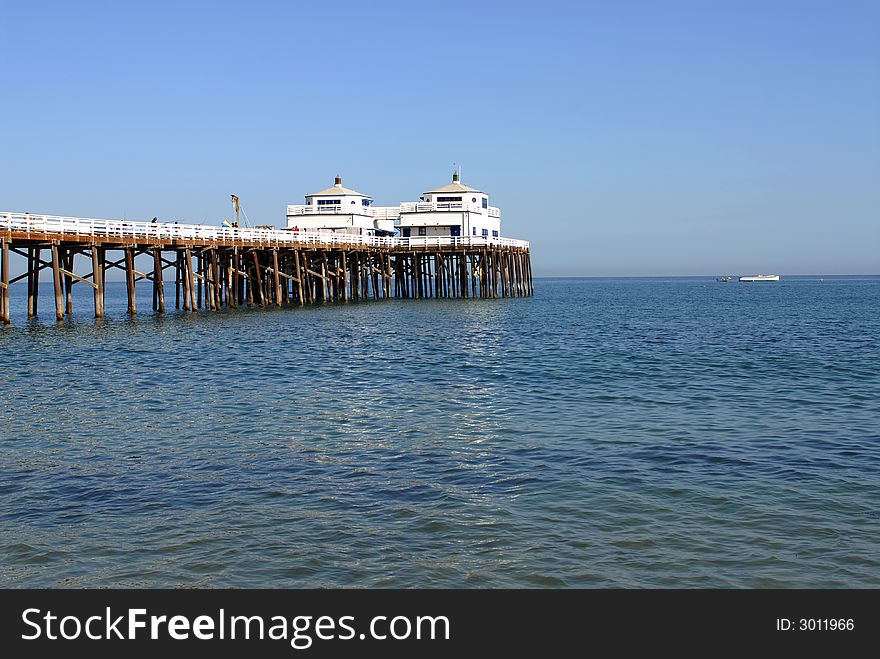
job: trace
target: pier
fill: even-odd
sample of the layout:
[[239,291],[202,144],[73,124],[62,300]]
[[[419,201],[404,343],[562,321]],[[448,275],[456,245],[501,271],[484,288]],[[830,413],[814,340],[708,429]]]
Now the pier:
[[[61,320],[73,313],[72,286],[79,284],[93,288],[94,317],[103,317],[106,271],[115,268],[125,272],[129,314],[138,312],[137,282],[148,281],[152,283],[152,310],[163,314],[172,301],[166,299],[166,283],[174,282],[174,307],[189,312],[227,309],[400,298],[413,299],[525,297],[533,295],[529,242],[501,237],[473,236],[425,236],[399,237],[356,235],[342,233],[109,220],[0,212],[0,317],[5,325],[11,322],[10,285],[27,279],[27,317],[38,315],[40,275],[47,269],[53,282],[55,318]],[[27,264],[23,273],[11,276],[10,254],[21,256]],[[135,258],[146,255],[151,266],[138,271]]]

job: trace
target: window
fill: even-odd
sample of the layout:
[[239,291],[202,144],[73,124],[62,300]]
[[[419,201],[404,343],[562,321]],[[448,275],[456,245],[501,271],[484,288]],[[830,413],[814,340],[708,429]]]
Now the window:
[[477,198],[476,197],[472,197],[472,203],[476,203],[477,202]]
[[488,231],[487,229],[483,229],[482,232],[482,236],[484,237],[488,237]]
[[317,205],[321,206],[332,205],[341,205],[341,199],[317,199]]
[[487,209],[488,207],[488,199],[485,197],[483,197],[482,200],[482,208]]
[[421,236],[425,236],[426,234],[426,227],[419,227],[418,230],[418,235]]
[[475,236],[477,235],[477,231],[476,227],[473,227],[472,231],[472,235]]
[[457,197],[437,197],[436,201],[439,203],[456,202],[461,202],[463,198],[459,196]]
[[454,226],[450,227],[450,235],[453,236],[460,236],[461,234],[461,227],[459,226]]
[[[365,206],[365,207],[370,205],[370,203],[371,203],[369,199],[364,198],[363,200],[362,198],[362,205]],[[353,201],[352,203],[354,203]]]
[[407,227],[403,227],[405,228],[402,228],[402,233],[403,237],[410,237],[411,232],[411,228]]
[[492,236],[497,238],[498,236],[499,238],[499,231],[495,230],[492,231]]

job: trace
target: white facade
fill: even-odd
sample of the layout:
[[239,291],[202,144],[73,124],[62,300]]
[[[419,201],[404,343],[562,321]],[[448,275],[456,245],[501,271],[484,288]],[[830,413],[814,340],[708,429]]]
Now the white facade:
[[463,236],[493,238],[500,238],[500,209],[488,205],[488,194],[460,183],[460,175],[455,172],[451,184],[424,193],[420,202],[405,202],[400,205],[400,220],[398,226],[401,237],[436,236]]
[[301,231],[325,231],[358,235],[392,235],[395,230],[394,224],[399,212],[399,208],[372,207],[372,197],[344,187],[341,178],[336,176],[334,186],[305,196],[306,203],[302,205],[287,205],[287,229]]

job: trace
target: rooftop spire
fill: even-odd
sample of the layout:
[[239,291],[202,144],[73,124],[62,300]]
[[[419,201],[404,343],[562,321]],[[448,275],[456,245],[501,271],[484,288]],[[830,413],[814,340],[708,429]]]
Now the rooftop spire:
[[337,187],[342,187],[342,180],[341,176],[337,175],[335,178],[334,186]]

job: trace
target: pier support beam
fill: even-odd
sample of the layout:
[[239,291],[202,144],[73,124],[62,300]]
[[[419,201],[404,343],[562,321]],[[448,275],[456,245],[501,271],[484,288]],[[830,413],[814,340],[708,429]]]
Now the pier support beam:
[[265,303],[261,271],[258,253],[257,250],[253,250],[252,253],[255,272],[255,277],[254,286],[257,292],[257,298],[259,301],[259,306],[263,307]]
[[175,250],[175,309],[181,309],[181,287],[183,283],[182,278],[182,258],[180,250]]
[[526,252],[524,256],[525,263],[526,267],[526,272],[528,291],[529,296],[534,295],[534,290],[532,281],[532,277],[530,257],[530,253]]
[[294,256],[296,275],[297,290],[298,302],[301,307],[304,303],[303,274],[301,268],[300,252],[296,249]]
[[195,308],[198,309],[202,307],[202,299],[203,279],[205,274],[203,253],[199,252],[196,256],[196,271],[200,276],[197,278],[196,283],[197,296]]
[[242,298],[241,292],[240,273],[240,265],[239,248],[234,246],[232,255],[231,292],[232,308],[237,308],[241,302]]
[[93,281],[94,285],[93,290],[94,298],[95,318],[104,318],[104,288],[103,249],[97,245],[92,245],[91,250],[93,273]]
[[57,244],[53,243],[51,247],[52,264],[55,299],[56,321],[62,321],[64,317],[64,298],[63,294],[60,268],[59,248]]
[[37,317],[39,306],[39,296],[40,290],[39,286],[40,280],[40,274],[42,270],[41,255],[41,247],[35,247],[33,253],[34,262],[33,263],[34,268],[33,273],[34,278],[33,299],[33,315]]
[[65,298],[65,311],[68,316],[71,316],[73,312],[72,289],[73,283],[73,278],[70,273],[74,272],[75,248],[67,248],[61,255],[61,262],[65,271],[63,280],[64,284]]
[[379,269],[377,268],[378,262],[377,256],[375,253],[368,256],[372,277],[373,294],[374,300],[378,300],[380,295],[379,286]]
[[212,298],[211,302],[213,310],[219,310],[222,303],[222,280],[217,250],[213,249],[210,253],[210,263],[212,286]]
[[9,287],[10,274],[9,265],[9,242],[5,239],[0,239],[0,322],[5,325],[11,322],[10,300]]
[[153,280],[155,306],[154,309],[161,313],[165,313],[164,285],[163,276],[163,267],[160,248],[155,248],[153,252],[154,265]]
[[[246,303],[249,308],[254,306],[254,291],[255,283],[252,267],[247,267],[244,272],[248,273],[243,277],[244,282]],[[243,264],[246,262],[246,258],[242,258]]]
[[39,266],[38,259],[35,263],[34,254],[34,248],[29,247],[27,251],[27,285],[28,289],[27,308],[27,315],[29,318],[36,315],[36,289],[38,285],[38,278]]
[[275,302],[276,306],[281,306],[282,302],[282,293],[280,281],[279,268],[278,250],[276,247],[273,251],[273,268],[274,288]]
[[220,255],[222,257],[221,264],[221,269],[225,299],[225,304],[228,309],[234,308],[235,306],[232,283],[232,257],[231,250],[223,250]]
[[193,270],[192,251],[187,247],[184,251],[184,272],[185,282],[184,309],[194,312],[196,311],[195,284],[195,279]]
[[137,314],[135,277],[134,256],[134,250],[128,247],[125,251],[125,266],[127,290],[128,313],[133,315]]

